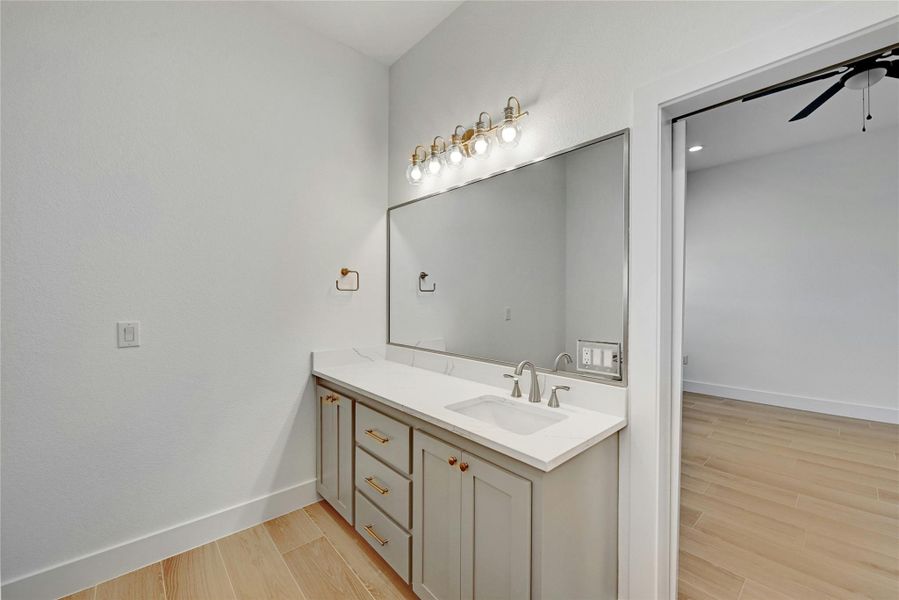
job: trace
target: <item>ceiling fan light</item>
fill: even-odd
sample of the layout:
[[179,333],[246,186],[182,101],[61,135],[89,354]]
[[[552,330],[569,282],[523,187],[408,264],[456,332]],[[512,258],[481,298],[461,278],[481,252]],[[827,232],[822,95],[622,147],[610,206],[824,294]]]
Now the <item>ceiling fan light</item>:
[[846,79],[844,83],[845,87],[855,90],[860,90],[874,85],[882,80],[886,75],[888,71],[886,67],[875,67],[857,73]]

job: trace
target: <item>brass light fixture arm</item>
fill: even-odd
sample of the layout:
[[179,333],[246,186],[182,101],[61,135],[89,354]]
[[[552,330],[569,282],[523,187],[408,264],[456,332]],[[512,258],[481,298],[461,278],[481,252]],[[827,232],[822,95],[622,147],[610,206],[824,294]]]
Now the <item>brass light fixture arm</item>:
[[[487,111],[482,111],[478,117],[477,132],[484,133],[492,132],[496,127],[493,123],[491,115]],[[489,124],[486,129],[482,129],[481,126],[484,122],[482,119],[482,115],[487,115],[488,123]]]
[[[511,95],[507,101],[507,105],[504,112],[507,117],[511,117],[514,121],[530,114],[526,111],[522,112],[520,102],[517,97]],[[512,103],[513,99],[516,105],[515,113],[512,113]]]
[[[424,146],[419,144],[415,148],[411,156],[412,164],[417,164],[423,162],[427,157],[427,151]],[[423,154],[423,158],[419,158],[419,149],[421,149],[421,153]]]

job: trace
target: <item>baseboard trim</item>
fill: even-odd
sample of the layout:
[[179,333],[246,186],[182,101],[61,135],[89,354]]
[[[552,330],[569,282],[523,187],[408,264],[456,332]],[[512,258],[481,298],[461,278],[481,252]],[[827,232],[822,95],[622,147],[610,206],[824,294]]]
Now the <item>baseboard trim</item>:
[[899,424],[899,408],[895,409],[868,405],[853,404],[839,401],[806,397],[704,382],[683,380],[683,387],[684,391],[740,400],[831,415],[895,424]]
[[215,540],[316,502],[319,498],[315,489],[315,483],[313,479],[178,525],[3,583],[1,593],[3,600],[32,600],[36,598],[59,598]]

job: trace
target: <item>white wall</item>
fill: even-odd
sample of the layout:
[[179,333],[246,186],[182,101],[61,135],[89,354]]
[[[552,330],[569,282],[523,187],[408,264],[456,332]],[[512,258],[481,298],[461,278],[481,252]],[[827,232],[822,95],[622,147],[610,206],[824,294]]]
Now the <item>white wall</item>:
[[[310,350],[383,342],[385,335],[385,252],[387,73],[383,66],[252,3],[2,3],[2,468],[3,582],[314,479],[313,402],[309,381]],[[141,320],[141,347],[116,349],[115,321]],[[354,294],[337,294],[333,284],[342,265],[362,272],[362,290]],[[358,157],[350,174],[345,159],[351,150]]]
[[[661,597],[668,584],[668,538],[663,523],[667,485],[663,457],[668,451],[660,384],[665,379],[664,340],[663,268],[659,254],[669,235],[658,228],[667,207],[660,205],[659,159],[661,146],[659,104],[787,57],[895,15],[895,3],[854,3],[829,6],[811,2],[593,3],[465,3],[390,69],[390,203],[396,203],[596,137],[635,124],[632,133],[629,330],[629,425],[621,434],[622,479],[621,594],[639,600]],[[484,165],[424,189],[407,186],[402,173],[413,146],[460,123],[470,123],[481,109],[497,114],[508,94],[518,94],[531,114],[524,122],[525,136],[516,151],[499,153]],[[711,60],[727,52],[727,60]],[[752,43],[764,37],[764,46]]]
[[687,176],[684,352],[690,356],[683,375],[687,389],[823,412],[899,422],[899,232],[899,130],[895,127],[692,172]]

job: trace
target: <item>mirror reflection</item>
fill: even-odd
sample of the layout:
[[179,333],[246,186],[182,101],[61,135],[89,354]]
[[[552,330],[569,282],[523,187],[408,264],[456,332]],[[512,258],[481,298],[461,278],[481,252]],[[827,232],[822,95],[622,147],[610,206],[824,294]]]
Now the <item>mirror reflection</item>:
[[[626,177],[627,143],[625,133],[507,172],[389,210],[389,343],[508,363],[530,360],[539,367],[611,379],[622,379],[626,304]],[[574,360],[557,359],[564,352]]]

